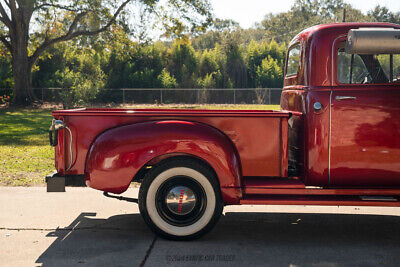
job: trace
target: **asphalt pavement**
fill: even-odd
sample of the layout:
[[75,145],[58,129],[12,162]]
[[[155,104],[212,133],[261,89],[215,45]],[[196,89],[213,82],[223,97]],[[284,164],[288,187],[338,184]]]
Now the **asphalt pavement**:
[[[67,188],[67,193],[46,193],[46,187],[13,188],[0,186],[0,266],[182,266],[200,265],[205,266],[375,266],[400,266],[400,208],[382,207],[324,207],[302,206],[233,206],[225,207],[223,216],[213,231],[199,240],[187,242],[174,242],[157,238],[147,227],[140,216],[137,204],[106,198],[98,191],[87,188]],[[135,188],[130,188],[125,196],[135,197],[139,191]]]

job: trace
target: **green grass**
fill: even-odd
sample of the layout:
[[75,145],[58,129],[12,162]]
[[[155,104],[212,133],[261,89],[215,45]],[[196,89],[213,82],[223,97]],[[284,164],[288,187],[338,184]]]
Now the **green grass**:
[[[51,173],[54,169],[54,148],[49,146],[48,139],[48,129],[51,123],[52,118],[50,109],[18,109],[12,110],[2,109],[0,112],[0,186],[22,186],[43,185],[45,175]],[[210,109],[260,109],[265,110],[280,108],[276,105],[221,105],[167,105],[160,106],[147,105],[128,106],[131,108],[183,108]]]
[[54,167],[54,153],[53,148],[48,145],[48,129],[52,120],[51,111],[42,109],[32,110],[21,109],[19,110],[0,110],[0,185],[21,186],[43,184],[45,175],[49,174]]

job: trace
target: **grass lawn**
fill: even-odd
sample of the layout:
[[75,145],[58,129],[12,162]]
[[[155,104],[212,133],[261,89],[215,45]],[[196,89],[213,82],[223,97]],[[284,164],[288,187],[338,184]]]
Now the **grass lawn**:
[[37,109],[39,110],[0,110],[0,185],[21,186],[43,184],[45,175],[51,172],[54,167],[54,153],[53,148],[48,145],[48,129],[52,119],[51,110]]
[[[22,186],[43,185],[45,175],[51,173],[54,169],[54,148],[50,147],[48,140],[48,129],[52,120],[51,109],[0,109],[0,186]],[[161,106],[145,105],[138,105],[134,108],[175,108],[230,109],[279,109],[278,105],[200,105],[165,105]]]

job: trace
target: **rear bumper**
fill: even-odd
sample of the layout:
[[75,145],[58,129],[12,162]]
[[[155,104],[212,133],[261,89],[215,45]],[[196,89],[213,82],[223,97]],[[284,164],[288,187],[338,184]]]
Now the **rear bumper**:
[[63,176],[56,172],[52,172],[54,173],[47,175],[45,179],[47,186],[47,192],[65,192],[65,187],[68,186],[84,187],[85,186],[85,180],[83,175],[71,175]]

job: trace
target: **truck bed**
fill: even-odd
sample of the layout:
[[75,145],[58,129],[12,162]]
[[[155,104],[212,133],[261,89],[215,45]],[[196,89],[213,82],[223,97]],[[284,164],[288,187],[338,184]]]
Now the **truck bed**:
[[288,119],[291,113],[268,110],[212,110],[166,109],[98,109],[85,108],[79,109],[53,111],[53,116],[57,119],[61,119],[68,124],[72,132],[73,138],[72,148],[73,154],[73,167],[65,174],[65,166],[69,164],[68,157],[69,138],[65,138],[64,131],[60,132],[59,138],[60,142],[56,149],[56,164],[57,170],[60,174],[75,175],[84,174],[86,156],[90,146],[98,135],[108,129],[120,126],[149,121],[172,120],[190,121],[203,123],[218,129],[230,138],[237,150],[240,158],[243,176],[250,176],[255,177],[260,176],[287,177],[288,169],[288,149],[287,145],[288,133]]

